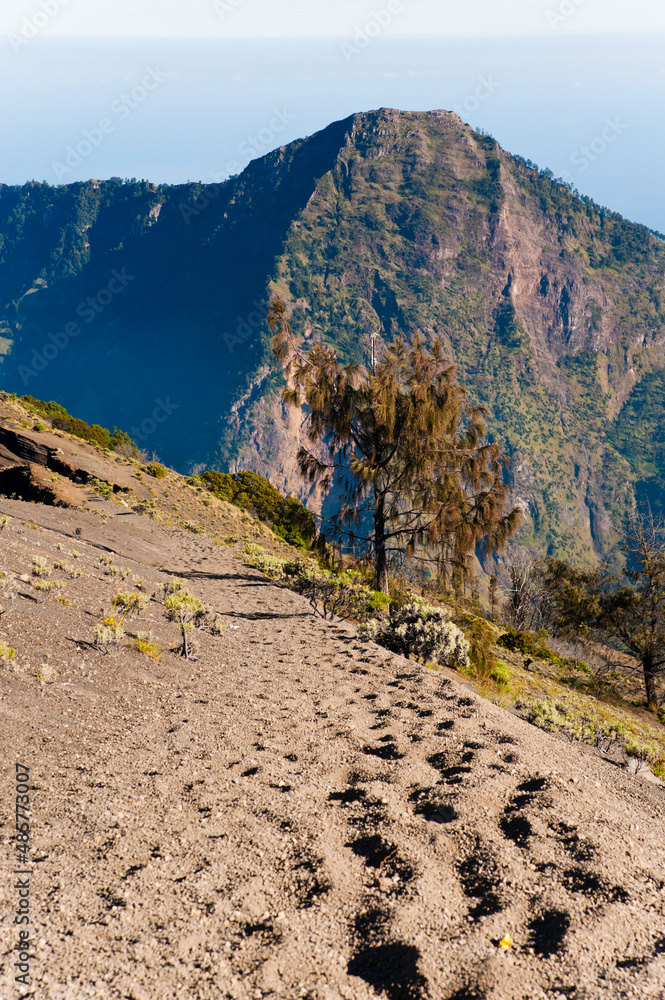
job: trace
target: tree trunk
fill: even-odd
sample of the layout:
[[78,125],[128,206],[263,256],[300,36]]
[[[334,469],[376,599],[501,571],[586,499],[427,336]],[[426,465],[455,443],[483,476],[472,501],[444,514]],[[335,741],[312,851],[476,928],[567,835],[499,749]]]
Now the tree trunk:
[[385,504],[384,497],[377,493],[375,497],[374,528],[375,568],[377,590],[386,594],[389,593],[387,564],[386,541]]
[[653,663],[653,657],[649,654],[643,655],[642,662],[648,706],[656,707],[658,703],[658,694],[656,681],[657,671]]

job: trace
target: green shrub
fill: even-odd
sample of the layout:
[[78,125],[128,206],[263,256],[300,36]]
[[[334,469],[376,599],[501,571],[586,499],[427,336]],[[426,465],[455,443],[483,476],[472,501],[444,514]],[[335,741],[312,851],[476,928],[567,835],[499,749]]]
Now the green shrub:
[[474,674],[484,678],[490,676],[495,665],[495,659],[493,654],[496,644],[496,637],[494,631],[485,620],[473,615],[466,614],[455,617],[455,622],[463,631],[469,645],[469,660]]
[[657,717],[659,721],[662,725],[665,725],[665,706],[663,706],[658,709],[657,713]]
[[157,593],[161,599],[165,599],[170,594],[176,593],[186,587],[186,579],[175,577],[170,577],[169,580],[158,585]]
[[57,678],[57,672],[53,665],[46,663],[42,663],[36,674],[36,678],[40,684],[53,683]]
[[546,644],[546,632],[537,633],[516,630],[509,626],[506,633],[497,640],[497,645],[512,652],[518,652],[527,657],[534,659],[540,659],[559,664],[563,662],[563,658],[548,648]]
[[21,402],[48,419],[52,427],[57,428],[105,449],[117,449],[121,447],[133,454],[138,454],[138,448],[126,432],[114,427],[113,433],[97,424],[90,425],[79,418],[72,417],[63,406],[53,401],[46,402],[29,395],[21,397]]
[[309,601],[312,607],[326,618],[335,616],[360,622],[364,622],[388,608],[389,596],[371,590],[359,579],[360,574],[352,572],[337,574],[320,568],[315,564],[302,559],[289,562],[287,560],[282,567],[282,578],[290,588],[305,596]]
[[105,499],[110,499],[114,493],[113,487],[111,483],[93,477],[90,482],[91,487],[95,493]]
[[501,688],[506,688],[510,685],[511,675],[509,669],[502,661],[497,661],[493,667],[490,675],[492,680]]
[[212,493],[220,499],[230,503],[234,503],[234,489],[235,481],[232,475],[212,470],[203,473],[198,480],[192,479],[188,480],[189,485],[199,485],[202,481]]
[[121,641],[125,634],[124,630],[120,624],[107,624],[103,622],[94,627],[93,632],[93,643],[98,648],[108,645],[112,645]]
[[32,564],[33,564],[32,573],[33,577],[46,577],[50,574],[51,570],[45,558],[41,557],[33,557]]
[[49,593],[58,590],[63,589],[65,585],[63,580],[54,580],[48,581],[40,579],[36,581],[34,585],[36,589]]
[[157,462],[151,462],[146,467],[145,471],[154,478],[160,480],[166,477],[167,474],[167,470],[164,466]]
[[308,547],[316,537],[316,527],[314,517],[297,498],[291,496],[284,498],[268,480],[254,472],[242,472],[230,474],[213,471],[205,471],[199,478],[198,483],[203,483],[217,497],[252,513],[261,521],[272,526],[276,533],[290,543],[299,547]]
[[547,696],[528,703],[517,702],[516,707],[529,722],[538,727],[551,732],[558,731],[567,725],[567,711],[564,705],[554,702]]
[[182,640],[181,655],[188,659],[191,651],[188,641],[187,634],[195,629],[204,627],[211,609],[186,587],[181,587],[165,596],[165,606],[168,618],[179,625],[181,632]]
[[121,612],[123,620],[132,615],[140,615],[145,609],[148,602],[148,598],[142,594],[130,592],[118,592],[113,599],[113,609]]
[[82,570],[78,568],[74,567],[65,560],[59,560],[54,563],[54,570],[60,569],[68,573],[72,579],[82,576]]
[[8,662],[14,658],[15,654],[15,649],[9,646],[4,640],[0,640],[0,662]]
[[209,613],[210,609],[197,597],[187,588],[183,587],[175,592],[168,595],[165,600],[165,606],[170,617],[174,619],[181,614],[185,614],[193,620],[199,620],[205,617]]
[[144,655],[152,657],[157,662],[163,651],[162,648],[151,632],[139,632],[134,640],[131,644],[132,648]]
[[273,530],[276,535],[294,547],[302,549],[309,549],[309,544],[299,531],[278,524],[273,526]]

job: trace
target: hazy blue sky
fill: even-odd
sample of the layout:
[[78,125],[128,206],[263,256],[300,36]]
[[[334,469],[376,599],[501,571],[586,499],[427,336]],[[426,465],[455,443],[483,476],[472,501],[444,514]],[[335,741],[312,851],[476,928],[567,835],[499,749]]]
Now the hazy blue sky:
[[583,192],[630,217],[665,232],[665,204],[662,193],[665,134],[662,123],[665,100],[665,4],[660,0],[402,0],[377,0],[373,3],[307,0],[1,0],[0,27],[0,183],[22,183],[31,178],[60,184],[93,177],[124,176],[167,182],[217,179],[241,169],[254,157],[357,111],[385,106],[424,111],[439,108],[455,110],[470,124],[487,129],[511,152],[520,153],[572,181]]
[[[40,0],[3,0],[0,16],[0,34],[19,31],[22,18],[33,16],[41,7],[58,9],[48,25],[50,34],[107,37],[258,37],[267,38],[324,37],[336,38],[365,22],[372,12],[388,6],[387,0],[378,0],[374,3],[359,3],[355,0]],[[395,37],[517,36],[545,34],[554,28],[547,12],[563,11],[565,18],[559,28],[572,33],[620,33],[664,30],[663,0],[488,0],[401,0],[399,13],[390,29]]]

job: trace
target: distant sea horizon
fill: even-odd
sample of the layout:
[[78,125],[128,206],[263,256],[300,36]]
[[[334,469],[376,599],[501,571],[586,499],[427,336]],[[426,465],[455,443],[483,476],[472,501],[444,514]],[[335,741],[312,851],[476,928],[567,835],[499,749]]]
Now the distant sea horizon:
[[662,36],[558,36],[554,30],[551,37],[508,39],[393,40],[380,37],[359,48],[352,38],[333,41],[96,40],[37,37],[15,51],[5,38],[0,73],[0,184],[21,184],[34,180],[57,184],[116,176],[173,184],[220,179],[243,169],[250,160],[355,113],[387,106],[409,111],[452,110],[473,126],[492,133],[503,148],[551,170],[602,205],[660,232],[665,232],[665,205],[661,196],[665,135],[661,125],[665,96]]

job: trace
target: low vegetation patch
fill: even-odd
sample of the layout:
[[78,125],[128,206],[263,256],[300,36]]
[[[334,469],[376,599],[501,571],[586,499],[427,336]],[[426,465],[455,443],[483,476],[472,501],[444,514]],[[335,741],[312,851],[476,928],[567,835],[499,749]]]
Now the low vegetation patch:
[[118,592],[113,599],[113,609],[120,612],[123,620],[132,615],[140,615],[145,609],[148,602],[146,595],[140,593],[122,592]]
[[154,478],[159,480],[164,479],[167,475],[167,469],[159,463],[153,461],[147,465],[145,471]]
[[143,655],[150,657],[156,661],[159,659],[164,649],[150,631],[148,632],[139,632],[132,642],[131,647],[139,652]]
[[501,661],[499,661],[494,664],[490,674],[491,678],[497,685],[500,689],[506,689],[509,687],[511,679],[511,674],[506,664]]
[[552,663],[563,663],[562,658],[547,647],[547,634],[544,629],[537,633],[526,631],[519,631],[509,626],[507,630],[497,641],[497,645],[512,652],[517,652],[527,658],[545,660]]
[[40,578],[47,577],[52,572],[46,560],[42,557],[33,557],[32,564],[32,576]]
[[[81,419],[74,417],[61,405],[53,401],[46,402],[29,395],[21,397],[20,402],[30,410],[39,414],[47,419],[51,427],[61,430],[80,438],[101,448],[121,451],[125,454],[139,456],[139,449],[127,433],[114,427],[113,432],[97,424],[90,425]],[[47,429],[43,423],[34,426],[35,430]]]
[[63,589],[65,585],[63,580],[54,580],[48,581],[39,579],[35,583],[35,589],[49,593],[55,591]]
[[93,627],[93,642],[96,647],[101,648],[119,643],[124,638],[125,634],[124,628],[114,620],[112,624],[106,620]]
[[206,471],[199,477],[191,480],[194,484],[203,485],[219,498],[251,513],[264,523],[270,525],[278,536],[288,543],[300,548],[310,548],[316,537],[316,525],[313,515],[294,496],[283,497],[269,481],[256,473],[247,471],[231,474],[227,474],[215,471]]
[[40,684],[53,683],[57,678],[57,671],[50,663],[44,663],[40,665],[36,674],[36,678]]
[[9,646],[4,640],[0,640],[0,663],[6,663],[10,661],[14,658],[16,653],[15,649]]
[[359,571],[349,570],[336,574],[321,567],[311,559],[301,559],[292,560],[267,553],[261,546],[249,543],[244,548],[245,562],[306,597],[315,611],[325,618],[339,617],[359,622],[364,622],[387,611],[390,599],[388,595],[369,589]]
[[599,737],[607,737],[620,745],[627,758],[633,757],[643,761],[659,776],[665,777],[665,742],[656,727],[615,706],[610,706],[588,696],[573,695],[564,691],[559,691],[553,686],[542,696],[518,698],[514,706],[526,720],[537,726],[550,732],[558,732],[574,740],[590,745],[598,744]]

